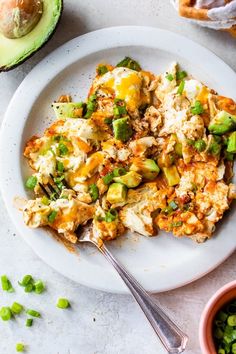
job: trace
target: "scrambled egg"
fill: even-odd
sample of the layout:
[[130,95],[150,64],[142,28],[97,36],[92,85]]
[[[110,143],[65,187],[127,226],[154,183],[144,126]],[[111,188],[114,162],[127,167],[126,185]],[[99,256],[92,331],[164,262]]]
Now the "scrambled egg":
[[159,229],[171,232],[177,237],[187,236],[197,242],[202,242],[211,237],[218,222],[236,197],[236,186],[230,183],[233,173],[233,161],[236,150],[236,103],[231,99],[219,95],[181,69],[174,62],[165,73],[158,75],[142,70],[139,64],[128,56],[115,66],[104,64],[98,65],[86,102],[71,102],[68,97],[53,104],[57,119],[45,132],[42,137],[32,137],[25,146],[24,154],[33,170],[33,174],[26,182],[26,187],[34,191],[36,198],[28,201],[24,210],[24,222],[30,227],[48,226],[55,230],[73,243],[77,241],[77,228],[92,219],[94,236],[102,240],[111,240],[123,234],[127,229],[145,236],[155,236]]

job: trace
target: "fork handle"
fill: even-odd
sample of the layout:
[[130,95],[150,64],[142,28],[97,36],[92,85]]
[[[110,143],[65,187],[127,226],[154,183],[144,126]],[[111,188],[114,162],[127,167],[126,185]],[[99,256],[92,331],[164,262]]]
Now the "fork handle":
[[185,350],[188,339],[188,337],[164,312],[154,301],[152,298],[137,281],[117,260],[103,244],[99,249],[101,252],[117,271],[131,292],[136,301],[139,305],[155,331],[164,346],[169,353],[181,353]]

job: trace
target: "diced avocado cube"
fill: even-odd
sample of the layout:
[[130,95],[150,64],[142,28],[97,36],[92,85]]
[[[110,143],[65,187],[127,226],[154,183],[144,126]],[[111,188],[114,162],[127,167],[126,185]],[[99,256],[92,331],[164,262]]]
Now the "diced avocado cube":
[[127,187],[123,184],[119,183],[112,183],[109,188],[107,194],[107,200],[112,204],[120,203],[125,202],[126,198],[127,191]]
[[136,172],[134,171],[129,171],[129,172],[122,176],[117,177],[113,178],[114,181],[123,184],[129,188],[134,188],[138,186],[141,182],[142,180],[142,176]]
[[183,156],[182,151],[182,144],[180,142],[176,142],[175,147],[175,154],[176,152],[177,156],[182,157]]
[[236,126],[236,116],[234,116],[225,111],[222,111],[218,113],[210,123],[208,127],[208,129],[212,134],[221,135],[233,130]]
[[113,123],[112,121],[114,135],[115,139],[120,140],[123,142],[125,142],[132,136],[133,132],[130,126],[129,121],[129,117],[125,117],[114,120]]
[[210,144],[208,145],[207,152],[208,153],[216,156],[220,154],[222,146],[222,140],[220,136],[215,135],[211,135],[210,138]]
[[163,171],[166,178],[169,186],[173,186],[177,185],[180,181],[180,177],[177,169],[175,165],[173,165],[169,167],[163,167]]
[[154,160],[150,159],[141,158],[137,158],[136,160],[135,158],[129,170],[134,171],[140,174],[146,179],[151,180],[155,179],[160,171],[160,169]]
[[234,132],[230,134],[227,145],[227,152],[232,153],[236,153],[236,132]]
[[57,119],[76,118],[81,118],[83,115],[84,103],[81,102],[77,103],[71,102],[61,103],[55,102],[57,103],[53,103],[52,106],[56,115]]

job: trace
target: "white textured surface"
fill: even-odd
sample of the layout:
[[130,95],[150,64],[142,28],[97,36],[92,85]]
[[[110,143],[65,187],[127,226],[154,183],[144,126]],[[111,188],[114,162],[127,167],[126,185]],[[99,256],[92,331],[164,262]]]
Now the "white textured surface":
[[[127,296],[106,294],[83,287],[71,282],[52,270],[38,259],[18,235],[5,212],[5,207],[0,203],[0,233],[1,237],[0,258],[0,274],[7,274],[15,285],[16,293],[12,294],[6,294],[0,291],[0,305],[9,305],[16,300],[27,306],[40,310],[43,315],[42,319],[38,319],[32,328],[24,328],[24,316],[10,323],[0,322],[0,353],[11,354],[15,352],[15,342],[24,341],[28,346],[28,352],[34,354],[146,354],[165,354],[152,330],[131,298]],[[65,0],[65,8],[61,24],[54,38],[38,53],[31,59],[20,67],[11,72],[0,75],[0,118],[2,119],[4,112],[13,93],[24,77],[37,62],[53,49],[68,40],[80,34],[96,29],[109,26],[134,24],[155,26],[168,29],[185,35],[190,38],[197,41],[212,50],[236,70],[235,56],[236,54],[235,41],[225,33],[219,33],[195,27],[178,18],[169,2],[161,0],[108,0],[91,0],[87,2],[80,0]],[[200,314],[207,300],[218,288],[227,282],[235,279],[236,258],[234,253],[226,262],[213,272],[199,281],[180,289],[166,293],[157,296],[163,307],[167,309],[189,335],[190,339],[186,354],[200,354],[198,339],[198,326]],[[48,291],[42,295],[24,294],[21,288],[16,285],[16,281],[28,272],[47,281]],[[55,308],[55,302],[59,296],[69,297],[73,308],[67,312]]]

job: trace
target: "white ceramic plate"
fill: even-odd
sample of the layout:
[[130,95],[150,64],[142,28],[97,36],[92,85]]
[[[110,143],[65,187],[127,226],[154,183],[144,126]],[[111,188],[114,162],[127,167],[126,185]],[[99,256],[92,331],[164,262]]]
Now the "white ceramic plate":
[[[159,29],[144,27],[119,27],[99,30],[74,39],[56,50],[33,69],[17,90],[7,110],[1,133],[0,179],[2,192],[8,211],[19,232],[41,258],[61,273],[77,282],[91,287],[113,292],[126,293],[127,290],[113,269],[97,251],[90,247],[81,247],[77,254],[71,254],[46,231],[42,229],[32,230],[24,225],[21,212],[14,207],[13,199],[17,196],[28,197],[24,187],[24,181],[29,172],[22,153],[25,142],[33,135],[42,133],[54,118],[50,105],[60,94],[67,93],[78,99],[85,99],[97,63],[104,61],[115,63],[126,55],[130,56],[138,60],[144,69],[159,73],[165,70],[172,61],[178,61],[185,69],[220,93],[236,99],[236,74],[220,59],[203,47],[181,36]],[[235,207],[224,219],[213,239],[203,244],[197,244],[187,239],[177,239],[163,232],[154,238],[148,238],[129,235],[109,244],[115,255],[150,292],[159,292],[176,288],[197,279],[212,270],[230,255],[236,249],[235,224],[236,211]]]

